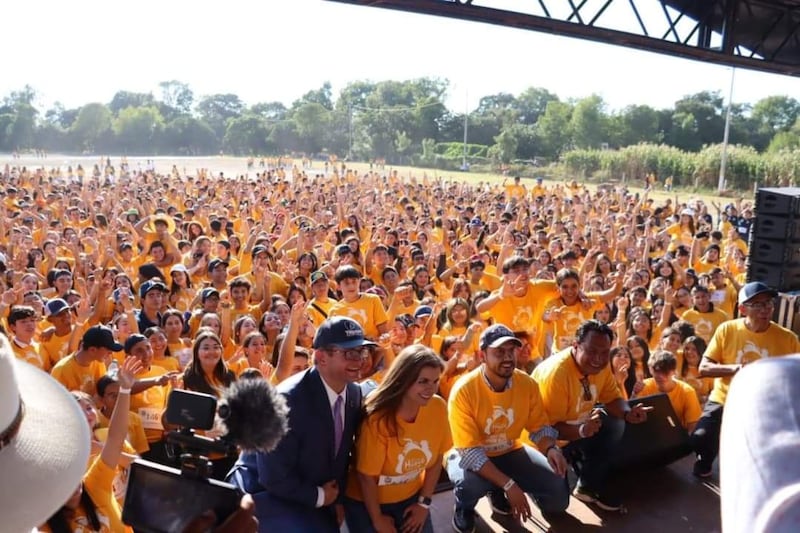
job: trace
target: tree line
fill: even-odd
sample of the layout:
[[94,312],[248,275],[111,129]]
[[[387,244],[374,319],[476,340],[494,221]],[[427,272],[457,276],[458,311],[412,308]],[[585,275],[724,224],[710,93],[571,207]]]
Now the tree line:
[[[238,155],[261,155],[290,153],[329,154],[361,160],[380,158],[394,164],[422,164],[454,169],[463,162],[465,115],[447,108],[444,102],[450,85],[446,79],[422,78],[404,81],[352,81],[334,96],[330,82],[307,92],[288,106],[276,101],[247,104],[234,93],[197,96],[187,84],[175,80],[162,82],[156,94],[120,90],[109,102],[91,102],[77,108],[66,108],[58,102],[48,109],[36,108],[36,91],[28,86],[5,96],[0,104],[0,152],[38,148],[54,152],[144,155],[205,155],[223,152]],[[530,87],[517,95],[502,93],[484,96],[467,117],[467,159],[472,163],[548,162],[561,159],[571,151],[614,150],[641,144],[666,145],[686,153],[700,153],[706,146],[721,142],[725,120],[724,98],[717,92],[706,91],[682,97],[671,108],[659,109],[634,103],[620,110],[610,110],[601,97],[595,94],[579,99],[565,99],[541,87]],[[750,147],[757,155],[800,147],[800,101],[788,96],[768,96],[753,104],[735,103],[731,106],[730,143]]]

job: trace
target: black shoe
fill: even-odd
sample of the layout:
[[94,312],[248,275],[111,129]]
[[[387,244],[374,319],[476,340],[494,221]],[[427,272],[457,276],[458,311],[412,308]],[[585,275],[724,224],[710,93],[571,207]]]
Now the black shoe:
[[492,491],[489,495],[490,506],[493,512],[502,515],[510,515],[512,511],[511,506],[504,492]]
[[709,478],[712,474],[712,467],[714,463],[710,464],[703,460],[699,458],[695,461],[692,471],[693,475],[699,478]]
[[606,494],[602,495],[596,492],[578,485],[573,492],[573,496],[584,503],[591,503],[596,505],[600,508],[607,511],[621,511],[623,507],[622,503],[618,501],[614,498]]
[[459,509],[456,507],[453,515],[452,524],[455,531],[459,533],[473,533],[475,530],[475,514],[473,510]]

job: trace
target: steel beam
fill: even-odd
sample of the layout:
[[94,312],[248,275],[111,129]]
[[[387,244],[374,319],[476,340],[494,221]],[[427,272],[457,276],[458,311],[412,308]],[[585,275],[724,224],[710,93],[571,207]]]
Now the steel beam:
[[[800,16],[800,5],[762,0],[705,0],[697,2],[660,0],[662,4],[668,4],[678,15],[674,20],[664,8],[669,28],[662,39],[651,37],[637,10],[635,0],[629,0],[642,31],[642,35],[594,25],[600,13],[583,17],[580,12],[586,2],[569,1],[571,11],[567,20],[553,19],[542,0],[538,0],[544,16],[522,13],[473,4],[473,0],[327,0],[342,3],[383,8],[485,23],[579,38],[719,64],[800,77],[800,52],[788,62],[783,55],[780,61],[776,60],[777,53],[767,53],[763,44],[771,35],[748,36],[752,41],[761,37],[760,42],[741,42],[744,36],[736,33],[749,25],[742,9],[749,10],[751,4],[774,9],[778,8],[793,12]],[[686,18],[698,21],[693,30],[684,40],[678,36],[677,21]],[[710,48],[711,34],[716,31],[722,35],[722,48],[718,49]],[[793,38],[797,38],[797,27],[788,35],[780,35],[779,52]],[[700,5],[708,10],[701,16],[693,16],[688,7],[700,9]],[[697,31],[697,45],[688,44]],[[762,21],[773,29],[772,18]],[[722,11],[722,20],[714,10],[719,6]],[[666,41],[671,34],[678,42]],[[753,48],[764,58],[754,57]],[[606,9],[610,1],[601,8]]]

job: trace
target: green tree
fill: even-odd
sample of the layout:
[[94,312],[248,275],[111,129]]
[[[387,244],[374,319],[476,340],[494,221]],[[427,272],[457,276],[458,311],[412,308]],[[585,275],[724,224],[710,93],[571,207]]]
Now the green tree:
[[237,95],[229,93],[225,94],[215,94],[207,96],[200,100],[197,106],[197,111],[202,119],[206,121],[213,129],[218,139],[222,139],[226,131],[228,120],[239,117],[244,109],[244,104]]
[[618,146],[625,146],[642,143],[658,143],[662,141],[663,134],[660,130],[659,117],[659,112],[647,105],[628,105],[618,116],[619,122],[619,126],[614,128],[615,133],[619,140],[614,144]]
[[73,138],[74,146],[81,150],[92,150],[99,147],[100,141],[108,136],[112,127],[112,114],[108,107],[101,103],[91,103],[83,106],[78,113],[77,117],[71,127],[70,132]]
[[331,119],[331,112],[321,104],[312,102],[306,102],[298,106],[293,112],[292,117],[300,143],[300,149],[309,154],[313,154],[321,152],[325,145],[328,129]]
[[573,110],[570,123],[574,144],[580,148],[599,148],[602,143],[608,142],[607,127],[607,118],[604,111],[605,104],[600,96],[596,95],[592,95],[578,101]]
[[160,138],[164,125],[163,117],[155,106],[129,107],[121,110],[113,125],[118,146],[123,150],[129,153],[145,154],[158,152],[156,142]]
[[558,96],[544,88],[534,87],[529,87],[516,98],[515,106],[517,110],[519,118],[519,122],[533,126],[544,113],[549,102],[559,100]]
[[127,91],[118,91],[113,97],[111,102],[108,105],[109,110],[113,113],[114,116],[118,116],[119,112],[129,107],[136,107],[149,106],[155,104],[155,100],[152,93],[139,93]]
[[183,115],[175,118],[165,126],[162,138],[165,149],[174,154],[203,155],[215,153],[220,149],[214,131],[205,121],[189,115]]
[[246,115],[229,120],[223,141],[223,146],[226,152],[242,155],[255,155],[264,154],[267,149],[267,142],[268,132],[263,118],[253,115]]
[[547,104],[544,114],[539,119],[536,124],[536,130],[537,136],[541,144],[541,154],[545,157],[552,158],[556,158],[566,149],[571,145],[572,141],[571,126],[572,106],[568,103],[557,101],[552,101]]
[[190,114],[194,99],[194,93],[187,84],[174,80],[170,81],[163,81],[158,84],[161,90],[161,98],[163,103],[170,108],[174,109],[179,114]]
[[502,131],[495,139],[495,143],[489,150],[490,157],[502,163],[510,163],[517,155],[518,140],[511,130],[506,129]]

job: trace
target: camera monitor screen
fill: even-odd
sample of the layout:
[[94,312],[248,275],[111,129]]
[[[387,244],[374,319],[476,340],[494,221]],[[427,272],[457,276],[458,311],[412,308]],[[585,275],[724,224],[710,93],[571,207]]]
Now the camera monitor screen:
[[124,523],[130,526],[138,533],[163,533],[183,531],[192,521],[208,510],[213,510],[219,522],[223,521],[239,508],[241,495],[233,485],[215,480],[194,479],[181,475],[179,470],[143,460],[137,460],[132,462],[122,517]]

